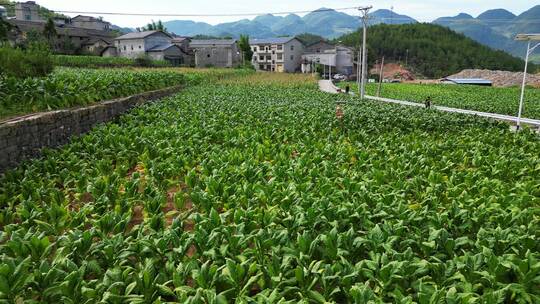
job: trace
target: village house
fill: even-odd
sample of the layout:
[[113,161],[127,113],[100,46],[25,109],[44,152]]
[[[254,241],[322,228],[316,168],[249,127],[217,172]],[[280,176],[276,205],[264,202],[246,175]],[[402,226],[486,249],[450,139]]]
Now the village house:
[[[65,16],[58,15],[53,18],[57,35],[51,41],[54,51],[58,53],[69,54],[77,54],[82,53],[95,54],[99,54],[101,50],[108,46],[106,45],[112,42],[113,32],[109,30],[109,26],[93,26],[87,25],[86,28],[79,27],[80,24]],[[14,27],[9,36],[11,43],[15,45],[23,43],[42,33],[48,21],[40,16],[40,6],[33,1],[16,3],[15,18],[6,19]],[[93,20],[86,16],[77,16],[74,20],[87,20],[98,23],[109,24],[98,19]]]
[[[144,56],[148,56],[155,60],[166,60],[170,62],[174,65],[185,65],[190,63],[191,61],[190,55],[183,51],[181,47],[173,43],[173,37],[162,31],[146,31],[142,32],[136,32],[127,34],[116,38],[114,45],[116,49],[116,55],[121,57],[136,58]],[[104,50],[105,51],[104,56],[115,52],[109,48]]]
[[15,4],[15,19],[19,20],[32,21],[44,21],[39,14],[39,5],[37,5],[35,1],[28,1],[26,2],[19,2]]
[[335,45],[333,45],[324,40],[320,40],[320,41],[313,43],[307,46],[306,45],[305,52],[308,53],[322,53],[328,50],[332,50],[335,49]]
[[350,76],[355,73],[354,66],[354,53],[352,49],[347,47],[327,44],[326,42],[321,42],[310,46],[306,49],[306,53],[302,55],[302,73],[312,73],[317,65],[323,65],[323,70],[330,74],[340,74]]
[[252,63],[256,70],[276,72],[282,72],[293,73],[301,70],[301,57],[304,51],[304,46],[302,42],[296,38],[292,37],[287,37],[285,38],[257,39],[250,39],[250,45],[254,53],[253,56]]
[[103,31],[109,31],[111,28],[111,23],[104,21],[100,18],[97,18],[89,16],[88,16],[79,15],[71,19],[71,25],[74,27],[82,28],[87,29]]
[[8,15],[7,10],[5,7],[1,6],[0,7],[0,19],[6,19]]
[[103,51],[108,47],[113,45],[113,41],[112,38],[107,38],[93,37],[85,40],[81,43],[82,51],[84,54],[91,55],[95,55],[100,56]]
[[237,41],[232,39],[214,39],[210,40],[192,40],[190,43],[190,48],[193,52],[195,57],[195,67],[217,67],[230,68],[238,66],[240,63],[240,53],[237,45]]

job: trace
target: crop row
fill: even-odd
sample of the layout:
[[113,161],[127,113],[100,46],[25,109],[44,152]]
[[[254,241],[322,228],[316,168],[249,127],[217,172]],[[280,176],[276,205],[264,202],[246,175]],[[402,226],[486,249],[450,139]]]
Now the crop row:
[[[381,97],[424,103],[429,97],[434,105],[446,106],[479,111],[517,116],[521,90],[517,87],[503,88],[431,84],[383,84],[381,92]],[[527,88],[525,98],[523,117],[540,119],[540,89],[534,88]],[[367,87],[367,94],[375,96],[377,89],[377,85],[370,83]],[[348,84],[352,90],[357,91],[357,85],[354,83],[342,83],[338,85],[343,88]]]
[[142,107],[121,118],[120,123],[104,125],[62,149],[47,152],[43,159],[34,161],[0,179],[0,297],[7,302],[92,303],[237,303],[414,303],[538,303],[540,299],[540,162],[538,137],[526,131],[513,135],[504,124],[471,117],[370,102],[345,104],[343,120],[337,119],[335,102],[346,97],[322,94],[311,84],[300,81],[293,86],[281,84],[206,83],[152,105]]
[[144,92],[182,84],[186,81],[186,77],[181,73],[165,70],[137,70],[137,71],[106,69],[97,70],[61,68],[56,70],[53,74],[43,78],[34,78],[20,79],[0,76],[0,98],[2,102],[0,106],[0,118],[14,115],[40,111],[66,108],[74,106],[87,105],[99,101],[122,97]]
[[[122,57],[111,57],[89,56],[56,55],[54,55],[54,59],[55,65],[60,66],[69,67],[90,68],[107,67],[111,68],[116,67],[135,67],[141,65],[142,62],[133,59]],[[156,67],[167,67],[171,65],[168,61],[162,60],[146,60],[145,64]]]

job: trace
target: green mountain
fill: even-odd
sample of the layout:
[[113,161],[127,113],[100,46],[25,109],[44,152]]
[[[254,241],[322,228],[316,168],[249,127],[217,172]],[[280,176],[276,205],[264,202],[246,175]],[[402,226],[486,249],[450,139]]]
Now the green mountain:
[[[524,65],[523,60],[512,56],[502,51],[492,49],[446,27],[438,25],[425,23],[394,25],[380,24],[368,28],[368,50],[369,58],[372,63],[384,56],[387,62],[398,61],[408,61],[409,66],[416,72],[430,78],[447,76],[468,68],[517,71],[522,70]],[[355,32],[336,39],[351,47],[357,47],[359,43],[359,33]]]
[[388,24],[403,24],[416,23],[417,21],[409,16],[403,15],[398,14],[393,11],[385,9],[380,9],[370,14],[371,21],[370,22],[371,25],[379,24],[383,23]]
[[523,58],[525,53],[525,43],[521,42],[515,42],[514,37],[520,33],[540,33],[540,5],[538,5],[517,16],[506,10],[502,9],[489,10],[481,14],[475,18],[464,13],[454,17],[446,17],[440,18],[434,21],[435,24],[446,26],[471,38],[483,44],[499,50],[503,50],[513,55],[518,56]]

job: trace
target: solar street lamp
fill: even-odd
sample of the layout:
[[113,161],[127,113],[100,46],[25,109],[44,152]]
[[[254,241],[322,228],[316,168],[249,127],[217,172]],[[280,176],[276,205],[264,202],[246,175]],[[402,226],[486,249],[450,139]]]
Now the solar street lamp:
[[528,43],[527,47],[527,51],[525,59],[525,67],[521,91],[520,103],[519,108],[517,122],[517,130],[519,130],[521,125],[521,119],[524,101],[524,97],[526,82],[527,72],[529,57],[533,52],[536,48],[540,46],[540,43],[538,43],[531,48],[531,42],[536,41],[540,41],[540,34],[518,34],[515,39],[517,41],[527,41]]

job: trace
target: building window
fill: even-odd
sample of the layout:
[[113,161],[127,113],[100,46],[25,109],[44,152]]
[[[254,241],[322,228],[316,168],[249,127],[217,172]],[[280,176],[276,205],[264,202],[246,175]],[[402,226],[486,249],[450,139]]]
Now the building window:
[[276,53],[274,49],[272,52],[272,54],[275,54]]
[[267,45],[265,48],[266,51],[269,51],[269,47]]
[[294,60],[294,55],[291,55],[290,58],[290,60]]
[[139,45],[139,49],[142,49],[142,47],[143,46]]
[[253,59],[255,61],[257,61],[257,56],[254,56]]
[[212,56],[209,54],[207,54],[207,58],[210,58]]
[[266,60],[271,60],[271,56],[266,56]]
[[127,50],[126,46],[124,45],[123,47],[124,51]]
[[131,50],[134,50],[134,48],[132,44],[131,46]]
[[264,65],[259,65],[259,69],[262,70],[264,70]]
[[283,49],[283,45],[278,45],[277,48],[278,51],[282,51]]
[[255,46],[253,48],[254,52],[257,52],[258,48],[259,47]]
[[294,51],[294,45],[291,45],[291,51]]
[[277,54],[277,60],[283,60],[283,54]]

